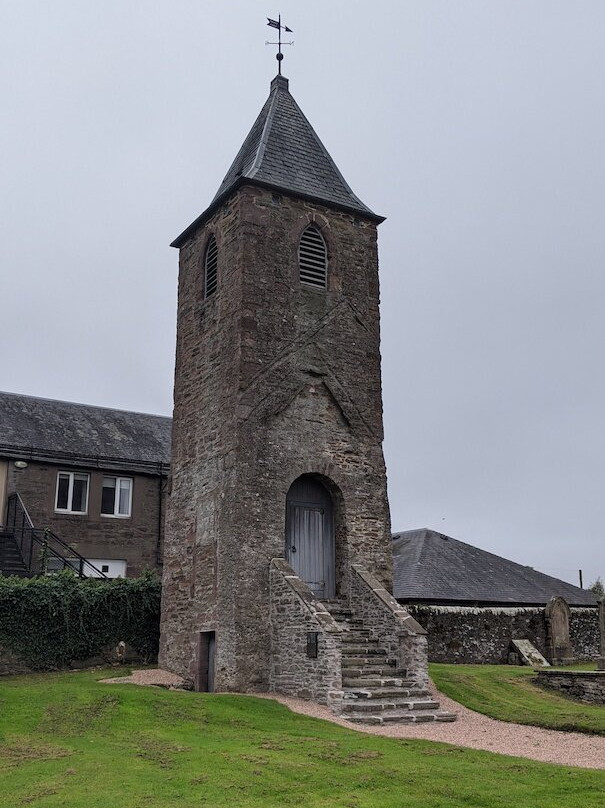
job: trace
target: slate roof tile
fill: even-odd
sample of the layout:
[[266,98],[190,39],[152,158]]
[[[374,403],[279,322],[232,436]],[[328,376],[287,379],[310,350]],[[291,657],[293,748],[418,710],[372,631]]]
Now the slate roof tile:
[[561,596],[571,605],[596,605],[597,599],[593,593],[519,564],[429,529],[424,528],[393,534],[394,594],[398,600],[430,602],[481,602],[495,604],[545,604],[554,596]]
[[172,419],[167,417],[46,399],[4,392],[0,392],[0,454],[13,455],[16,448],[33,456],[107,458],[145,464],[170,463]]
[[383,217],[375,215],[352,191],[319,138],[290,93],[288,81],[284,76],[276,76],[272,82],[269,96],[227,173],[208,209],[173,242],[172,246],[180,246],[213,210],[225,198],[243,181],[267,185],[281,191],[313,199],[381,221]]

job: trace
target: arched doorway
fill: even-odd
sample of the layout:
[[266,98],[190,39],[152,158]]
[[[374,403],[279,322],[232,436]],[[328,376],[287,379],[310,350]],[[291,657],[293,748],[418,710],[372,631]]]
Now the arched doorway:
[[306,582],[316,596],[321,599],[329,599],[335,597],[335,560],[333,507],[331,495],[319,480],[309,475],[304,475],[295,480],[288,491],[286,503],[286,532],[285,547],[286,559],[300,578]]

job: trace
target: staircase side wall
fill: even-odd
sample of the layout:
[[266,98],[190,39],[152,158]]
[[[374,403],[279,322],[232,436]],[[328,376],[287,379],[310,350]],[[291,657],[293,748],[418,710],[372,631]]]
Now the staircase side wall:
[[[341,629],[319,601],[315,599],[311,591],[282,559],[275,559],[271,562],[270,576],[271,663],[270,668],[270,691],[315,701],[337,709],[342,699],[342,654]],[[308,633],[317,634],[317,658],[307,656]]]
[[376,578],[359,565],[353,565],[353,574],[351,575],[350,606],[354,614],[362,618],[365,627],[369,629],[387,653],[388,658],[397,660],[397,670],[406,670],[409,677],[414,678],[422,687],[428,683],[428,649],[425,631],[393,597]]

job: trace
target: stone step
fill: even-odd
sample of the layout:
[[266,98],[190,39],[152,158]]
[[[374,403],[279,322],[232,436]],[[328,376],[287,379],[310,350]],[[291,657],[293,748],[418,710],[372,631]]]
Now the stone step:
[[387,723],[409,723],[448,722],[456,720],[455,714],[440,711],[436,711],[432,713],[417,713],[395,710],[389,713],[380,714],[356,715],[353,714],[344,716],[346,720],[352,723],[373,725],[377,725]]
[[436,711],[439,707],[439,703],[432,700],[422,700],[408,699],[402,697],[395,699],[386,699],[364,700],[344,701],[342,709],[344,713],[357,713],[361,714],[372,713],[389,713],[392,711]]
[[343,699],[353,701],[379,699],[396,699],[404,697],[413,698],[430,697],[430,692],[426,689],[410,687],[400,687],[392,686],[378,686],[370,689],[354,687],[346,688],[343,693]]
[[356,629],[354,630],[346,631],[341,634],[341,639],[343,643],[369,642],[374,643],[378,643],[379,640],[371,639],[369,630],[360,630]]
[[385,650],[373,645],[359,644],[347,644],[342,646],[342,654],[348,657],[364,656],[365,657],[370,656],[386,657],[386,652]]
[[[395,673],[395,665],[390,665],[384,658],[381,664],[373,663],[364,657],[343,657],[342,674],[349,679],[358,676],[379,676],[377,677],[387,676],[392,677]],[[396,675],[400,675],[398,671]]]
[[352,654],[345,654],[343,649],[342,661],[343,667],[349,668],[363,667],[367,670],[376,667],[389,667],[392,673],[394,666],[390,664],[384,653],[379,653],[370,651],[362,655],[358,653]]
[[386,687],[387,688],[414,688],[418,685],[415,680],[402,677],[398,678],[392,677],[392,673],[386,677],[367,677],[362,675],[355,677],[346,677],[343,671],[343,687],[357,689],[369,689]]
[[434,715],[435,721],[444,722],[452,722],[456,721],[457,717],[455,713],[444,711],[439,711]]

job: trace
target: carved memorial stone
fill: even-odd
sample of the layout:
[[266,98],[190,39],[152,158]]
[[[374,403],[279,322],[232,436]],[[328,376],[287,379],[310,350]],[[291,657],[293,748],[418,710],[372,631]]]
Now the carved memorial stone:
[[560,597],[553,597],[546,606],[547,642],[547,654],[552,664],[563,664],[573,660],[569,631],[570,610],[566,601]]

